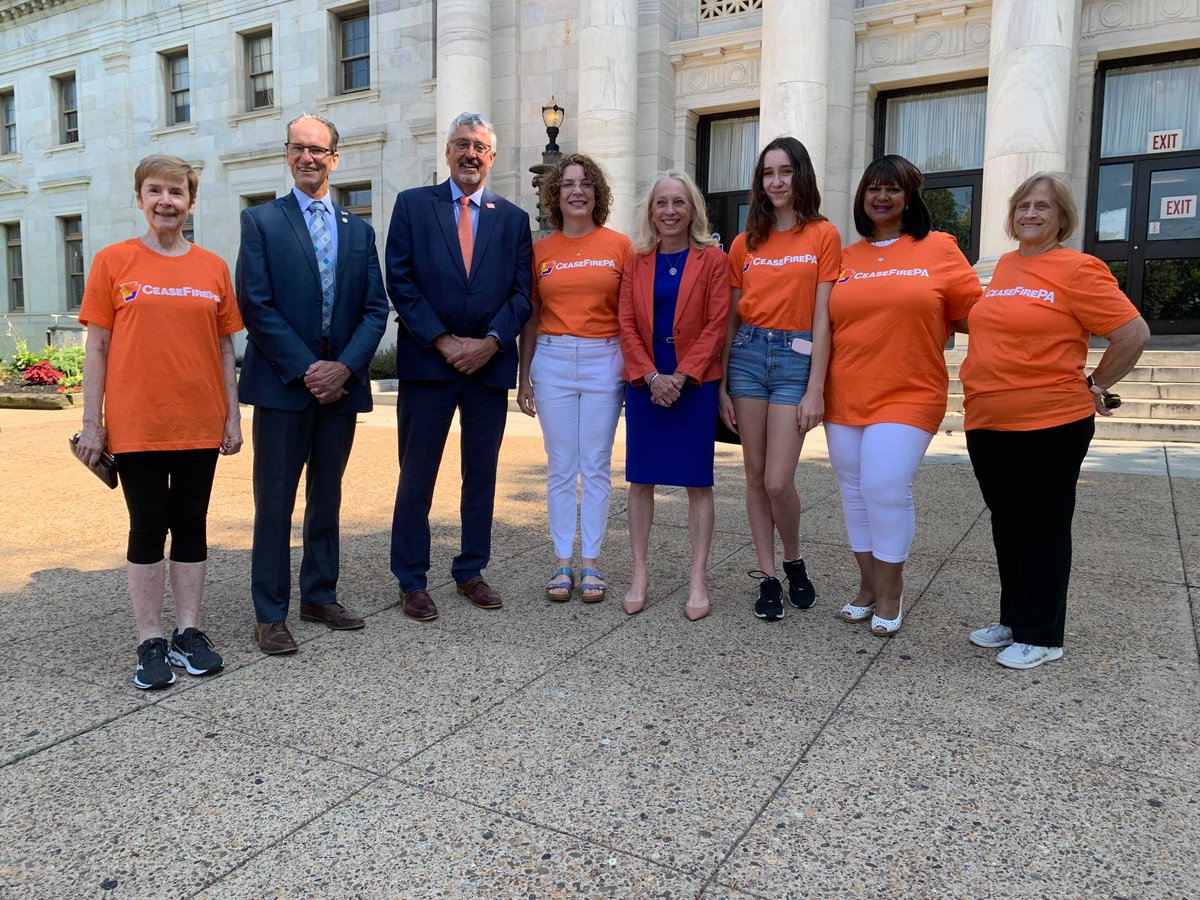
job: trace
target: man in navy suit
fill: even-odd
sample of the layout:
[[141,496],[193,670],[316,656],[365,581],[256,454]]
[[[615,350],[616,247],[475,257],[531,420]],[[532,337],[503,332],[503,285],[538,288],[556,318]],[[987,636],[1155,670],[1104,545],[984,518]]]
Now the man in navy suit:
[[286,160],[296,185],[285,197],[241,212],[241,240],[236,268],[236,293],[248,336],[239,385],[239,400],[253,406],[253,484],[255,507],[251,577],[258,646],[267,654],[292,653],[298,648],[286,624],[291,590],[290,533],[300,471],[307,465],[300,591],[300,617],[341,631],[363,628],[364,620],[337,602],[341,482],[354,437],[357,413],[372,409],[367,369],[385,329],[388,309],[372,227],[331,201],[328,176],[338,167],[337,127],[319,116],[304,114],[287,125]]
[[516,338],[530,314],[531,238],[528,214],[484,187],[497,150],[494,127],[477,113],[462,113],[450,124],[445,152],[451,178],[442,184],[408,190],[398,194],[387,236],[386,259],[388,293],[402,324],[397,343],[399,480],[393,522],[390,568],[398,579],[404,614],[421,621],[436,619],[438,611],[426,589],[430,555],[429,513],[441,458],[455,410],[461,412],[461,549],[450,568],[459,593],[481,609],[499,609],[503,600],[481,576],[489,561],[497,463],[507,415],[508,390],[515,385],[517,361]]

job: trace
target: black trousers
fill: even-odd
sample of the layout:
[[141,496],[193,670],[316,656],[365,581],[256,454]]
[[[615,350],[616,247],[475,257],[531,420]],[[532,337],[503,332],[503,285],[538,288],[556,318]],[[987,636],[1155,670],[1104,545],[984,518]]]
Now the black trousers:
[[135,564],[152,564],[162,561],[168,530],[172,537],[170,559],[183,563],[203,562],[207,559],[206,520],[218,453],[216,448],[205,449],[144,451],[116,454],[120,480],[130,517],[126,560]]
[[989,510],[1001,584],[1000,623],[1012,628],[1014,642],[1061,648],[1064,636],[1067,594],[1071,565],[1071,531],[1079,472],[1095,430],[1093,415],[1078,421],[1050,428],[1030,431],[968,430],[967,447],[976,477]]

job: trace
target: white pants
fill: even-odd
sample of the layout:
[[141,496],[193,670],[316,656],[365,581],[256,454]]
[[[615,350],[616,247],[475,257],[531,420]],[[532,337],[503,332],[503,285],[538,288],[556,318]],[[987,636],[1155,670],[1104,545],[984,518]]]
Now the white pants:
[[848,536],[853,552],[869,552],[879,561],[900,564],[906,560],[916,530],[911,488],[912,481],[933,435],[916,427],[894,423],[853,426],[824,423],[830,460],[838,480]]
[[599,557],[609,513],[611,489],[611,452],[624,393],[619,337],[593,338],[539,335],[531,366],[531,381],[548,461],[547,501],[549,525],[557,558],[573,558],[577,522],[577,483],[582,482],[582,496],[578,503],[578,518],[582,557],[592,559]]

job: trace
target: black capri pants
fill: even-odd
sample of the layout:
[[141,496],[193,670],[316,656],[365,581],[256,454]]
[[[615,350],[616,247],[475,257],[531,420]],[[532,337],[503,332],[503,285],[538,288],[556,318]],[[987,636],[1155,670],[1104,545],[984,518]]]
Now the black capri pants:
[[1012,629],[1014,642],[1050,647],[1063,646],[1067,600],[1072,557],[1072,524],[1080,469],[1094,433],[1094,415],[1075,422],[1031,431],[967,430],[966,445],[985,502],[989,509],[1001,585],[1000,623]]
[[127,561],[136,564],[153,564],[163,560],[167,531],[171,534],[170,560],[183,563],[204,562],[207,558],[206,518],[219,450],[205,449],[145,451],[116,454],[119,476],[130,517],[127,553]]

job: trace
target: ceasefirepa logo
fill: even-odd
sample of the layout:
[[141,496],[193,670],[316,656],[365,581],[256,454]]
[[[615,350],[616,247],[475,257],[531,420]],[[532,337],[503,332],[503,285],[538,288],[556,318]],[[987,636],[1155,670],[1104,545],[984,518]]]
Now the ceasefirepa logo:
[[140,282],[121,283],[118,287],[119,291],[124,302],[128,303],[136,299],[139,294],[141,286]]
[[554,260],[549,260],[542,263],[539,267],[539,277],[543,277],[547,276],[553,272],[556,264]]

